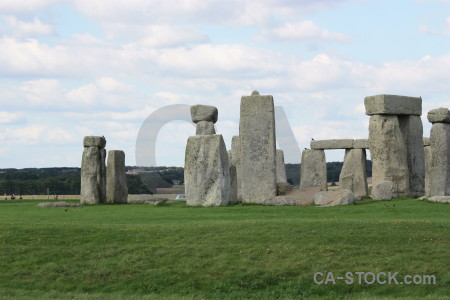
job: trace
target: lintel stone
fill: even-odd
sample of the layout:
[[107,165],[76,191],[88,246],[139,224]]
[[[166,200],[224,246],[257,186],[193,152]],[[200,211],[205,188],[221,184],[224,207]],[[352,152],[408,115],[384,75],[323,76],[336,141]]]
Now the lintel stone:
[[106,140],[104,136],[100,137],[101,136],[85,136],[83,140],[83,143],[84,147],[96,147],[100,149],[101,149],[105,148],[106,144]]
[[364,102],[367,115],[415,115],[420,116],[422,113],[422,99],[418,97],[401,96],[395,95],[382,94],[378,95],[365,97]]
[[355,139],[353,144],[353,148],[356,149],[369,149],[369,144],[368,139]]
[[216,123],[218,118],[218,111],[216,107],[207,105],[193,105],[195,106],[191,106],[191,114],[192,122],[197,123],[201,121],[204,121]]
[[312,140],[310,144],[311,149],[315,150],[336,149],[349,149],[353,148],[353,139],[332,139],[330,140]]
[[442,108],[433,109],[428,112],[427,117],[429,122],[432,123],[450,123],[450,113],[449,109],[441,107]]

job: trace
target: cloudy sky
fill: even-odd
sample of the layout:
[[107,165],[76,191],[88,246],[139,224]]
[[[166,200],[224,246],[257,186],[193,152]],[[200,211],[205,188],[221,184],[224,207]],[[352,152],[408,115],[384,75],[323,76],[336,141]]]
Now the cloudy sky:
[[[431,108],[450,107],[450,0],[315,0],[220,0],[71,0],[0,0],[0,168],[80,166],[83,135],[104,135],[107,139],[107,149],[122,149],[127,153],[126,165],[135,165],[135,145],[140,126],[152,112],[171,104],[209,104],[219,108],[218,132],[222,133],[229,149],[232,136],[238,134],[240,97],[255,90],[274,96],[275,105],[283,107],[300,148],[308,147],[310,139],[353,138],[367,138],[368,117],[364,113],[363,100],[365,96],[384,93],[423,97],[424,116]],[[182,121],[173,121],[163,127],[158,136],[156,150],[156,164],[183,166],[185,142],[188,136],[195,134],[194,126]],[[327,161],[343,160],[343,151],[327,151]],[[429,135],[430,125],[423,117],[425,136]]]

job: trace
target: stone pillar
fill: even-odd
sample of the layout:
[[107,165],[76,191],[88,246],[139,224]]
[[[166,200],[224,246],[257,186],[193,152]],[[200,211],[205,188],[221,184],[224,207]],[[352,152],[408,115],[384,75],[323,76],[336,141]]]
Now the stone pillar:
[[276,167],[277,183],[287,183],[286,169],[284,159],[284,155],[283,150],[277,149],[276,152]]
[[345,154],[343,166],[340,174],[339,181],[339,189],[344,189],[351,190],[354,194],[356,200],[359,200],[363,197],[368,195],[368,190],[366,170],[366,153],[365,149],[346,149]]
[[101,187],[100,198],[100,203],[105,203],[106,201],[106,182],[107,178],[106,163],[106,148],[105,150],[104,148],[100,150],[100,171],[98,179],[98,183],[99,182]]
[[300,184],[300,188],[305,188],[317,186],[322,187],[326,190],[327,188],[327,170],[326,163],[325,154],[324,150],[304,150],[302,153],[301,165]]
[[277,193],[276,178],[276,146],[275,129],[274,106],[273,97],[269,95],[260,95],[258,91],[254,91],[251,96],[244,96],[241,98],[240,115],[240,125],[239,130],[241,153],[241,177],[242,199],[242,203],[268,203],[274,199]]
[[81,167],[81,178],[80,201],[81,204],[97,204],[102,202],[105,188],[104,185],[105,181],[104,177],[105,173],[102,170],[102,150],[106,146],[106,141],[104,137],[94,136],[85,136],[83,142],[84,148]]
[[186,148],[185,157],[185,168],[184,172],[185,180],[185,184],[186,202],[188,206],[216,206],[227,205],[230,200],[231,187],[230,168],[230,164],[228,155],[222,135],[216,134],[211,129],[217,120],[218,114],[217,108],[212,106],[200,105],[191,106],[191,113],[192,121],[197,124],[197,135],[189,137]]
[[446,108],[439,108],[430,111],[427,116],[429,121],[433,124],[431,129],[430,136],[431,159],[430,176],[430,181],[429,196],[450,196],[450,111]]
[[106,193],[106,203],[127,203],[128,191],[125,170],[125,153],[120,150],[110,150],[108,152],[107,167],[106,171],[107,176]]
[[431,147],[429,144],[424,146],[425,166],[425,196],[427,197],[431,197],[431,193],[430,189],[431,183],[431,168],[432,154]]
[[242,198],[241,177],[241,161],[240,156],[241,158],[240,145],[240,137],[238,136],[233,136],[232,139],[231,150],[232,154],[231,156],[232,160],[231,161],[231,165],[234,165],[236,168],[236,172],[237,192],[237,202],[242,202]]

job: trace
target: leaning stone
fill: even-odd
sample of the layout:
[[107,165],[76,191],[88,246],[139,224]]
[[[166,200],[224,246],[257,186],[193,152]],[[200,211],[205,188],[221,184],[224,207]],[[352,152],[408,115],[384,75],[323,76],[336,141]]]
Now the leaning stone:
[[427,115],[428,121],[431,123],[450,123],[450,112],[448,108],[444,108],[443,107],[435,109],[429,111]]
[[428,197],[428,201],[434,202],[445,203],[450,203],[450,196],[434,196],[429,198]]
[[106,203],[127,203],[128,195],[128,191],[125,170],[125,153],[120,150],[108,150],[107,170],[106,191]]
[[242,202],[242,198],[241,177],[241,161],[240,156],[241,158],[240,145],[240,140],[239,136],[234,136],[232,137],[231,150],[231,160],[230,164],[235,166],[236,168],[237,191],[237,202]]
[[356,149],[369,149],[369,144],[368,139],[355,139],[353,144],[353,148]]
[[255,95],[249,96],[244,96],[241,98],[240,113],[240,147],[242,203],[263,203],[275,197],[276,195],[276,151],[275,128],[274,106],[273,97],[269,95]]
[[323,150],[304,150],[302,153],[301,165],[300,188],[304,188],[316,186],[320,186],[326,190],[327,184],[327,172],[326,165],[325,154]]
[[430,196],[446,196],[450,195],[450,124],[442,123],[436,123],[432,125],[430,136],[431,157],[430,188]]
[[316,193],[314,200],[315,205],[322,206],[328,206],[345,205],[354,204],[354,200],[355,201],[353,192],[349,190],[335,190],[333,191],[325,191]]
[[381,115],[375,115],[370,117],[369,126],[369,144],[372,161],[372,176],[373,184],[376,185],[385,181],[392,181],[394,186],[394,192],[399,196],[409,196],[410,192],[409,179],[409,173],[407,155],[407,150],[404,139],[397,116]]
[[199,121],[196,126],[196,135],[211,135],[216,134],[213,122],[205,121]]
[[222,135],[217,134],[215,135],[206,135],[192,136],[188,138],[185,155],[185,171],[184,169],[186,196],[186,202],[188,206],[217,206],[228,205],[230,198],[230,165],[228,159],[228,155]]
[[415,197],[424,195],[425,185],[425,164],[423,140],[423,127],[421,118],[418,116],[408,115],[410,116],[398,116],[400,126],[407,150],[407,162],[409,173],[409,179],[410,195]]
[[100,195],[101,191],[97,175],[101,173],[101,156],[99,148],[95,147],[85,147],[83,152],[81,168],[81,178],[80,201],[81,204],[96,204],[100,203]]
[[285,169],[284,155],[283,150],[277,149],[276,152],[276,167],[277,183],[287,183],[286,168]]
[[337,149],[349,149],[353,148],[353,144],[354,140],[352,139],[332,139],[330,140],[311,140],[310,145],[311,149],[316,150]]
[[368,195],[368,191],[366,169],[366,153],[364,149],[347,149],[345,152],[344,162],[339,178],[339,189],[344,189],[351,190],[355,196],[355,200],[359,200],[363,197]]
[[371,198],[374,200],[391,200],[393,196],[392,190],[393,188],[393,183],[390,181],[385,181],[377,184],[373,186],[371,194]]
[[282,196],[287,195],[291,190],[292,192],[292,185],[286,182],[278,182],[277,185],[277,194],[278,196]]
[[209,122],[216,123],[218,118],[218,112],[217,108],[213,106],[203,105],[193,105],[195,106],[191,106],[191,114],[192,122],[197,123],[201,121],[205,121]]
[[105,137],[95,136],[85,136],[83,142],[84,147],[96,147],[100,149],[104,148],[106,145],[106,141]]
[[367,116],[368,115],[413,115],[420,116],[422,113],[422,99],[417,97],[413,97],[392,95],[382,94],[383,95],[378,95],[366,97],[364,101]]
[[425,167],[425,195],[426,197],[430,197],[431,195],[430,191],[431,183],[431,175],[432,171],[431,167],[432,163],[432,151],[430,146],[429,145],[424,147]]

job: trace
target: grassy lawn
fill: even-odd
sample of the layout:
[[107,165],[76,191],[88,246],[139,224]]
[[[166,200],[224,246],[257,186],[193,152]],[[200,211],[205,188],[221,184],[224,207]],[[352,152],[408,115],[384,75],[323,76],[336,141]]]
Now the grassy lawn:
[[[0,299],[261,299],[389,299],[394,298],[421,299],[449,299],[450,291],[450,205],[420,201],[415,199],[398,199],[391,201],[359,201],[357,205],[326,208],[314,207],[268,207],[252,205],[207,208],[187,207],[183,202],[154,206],[143,204],[87,206],[78,208],[42,208],[35,206],[43,200],[0,201]],[[359,284],[356,272],[398,272],[397,280],[402,281],[405,275],[436,275],[436,284]],[[322,281],[330,271],[336,278],[352,271],[355,283],[347,284],[342,280],[336,280],[336,284],[316,284],[313,279],[315,272],[323,272]]]

